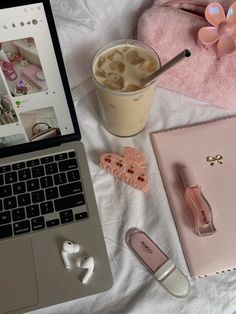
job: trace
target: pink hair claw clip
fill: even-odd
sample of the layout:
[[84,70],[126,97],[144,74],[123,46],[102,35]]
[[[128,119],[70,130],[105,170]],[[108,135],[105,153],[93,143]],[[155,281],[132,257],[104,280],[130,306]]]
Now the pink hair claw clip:
[[125,182],[134,188],[144,192],[148,191],[149,183],[149,177],[148,177],[145,165],[145,155],[132,147],[124,147],[124,157],[116,154],[110,153],[103,154],[100,158],[100,166],[104,169]]
[[206,6],[205,15],[206,19],[212,26],[203,27],[199,30],[198,35],[198,43],[202,45],[206,48],[213,45],[213,44],[217,43],[216,47],[217,53],[218,58],[226,54],[232,53],[236,48],[236,2],[232,3],[228,10],[227,14],[226,16],[223,8],[218,2],[213,2]]

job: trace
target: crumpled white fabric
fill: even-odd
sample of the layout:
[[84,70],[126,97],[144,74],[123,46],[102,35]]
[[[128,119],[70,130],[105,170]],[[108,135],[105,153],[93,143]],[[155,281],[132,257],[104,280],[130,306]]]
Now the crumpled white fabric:
[[90,76],[90,71],[91,59],[97,49],[109,41],[124,38],[130,38],[140,15],[144,8],[151,5],[152,0],[137,0],[133,1],[123,0],[95,0],[51,0],[52,5],[62,50],[65,60],[67,71],[70,81],[70,86],[73,88],[82,82]]
[[[143,132],[131,138],[119,138],[109,133],[102,127],[100,118],[98,105],[93,86],[88,78],[89,62],[94,51],[105,41],[118,39],[122,36],[129,36],[132,32],[142,7],[148,3],[144,0],[131,1],[127,0],[98,0],[94,1],[78,0],[51,0],[53,6],[71,85],[73,87],[80,83],[78,87],[73,89],[73,95],[84,145],[86,150],[103,229],[114,281],[113,286],[109,291],[96,295],[54,306],[34,312],[42,314],[154,314],[170,313],[190,314],[232,314],[236,309],[236,271],[196,280],[190,279],[192,290],[187,298],[179,299],[172,296],[149,274],[127,247],[125,240],[125,233],[131,227],[137,227],[145,231],[162,249],[189,278],[189,275],[158,168],[150,139],[150,133],[155,131],[209,120],[236,114],[236,110],[225,110],[204,104],[197,101],[157,87],[156,95],[149,118],[147,126]],[[151,178],[151,186],[149,192],[145,193],[140,192],[120,181],[99,167],[99,156],[106,152],[122,153],[123,146],[133,146],[146,153],[147,165]]]

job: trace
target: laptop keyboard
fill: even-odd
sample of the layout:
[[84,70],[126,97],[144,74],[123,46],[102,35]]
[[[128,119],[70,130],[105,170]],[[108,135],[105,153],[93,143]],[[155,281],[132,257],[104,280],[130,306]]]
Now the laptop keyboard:
[[19,162],[7,165],[0,166],[0,239],[6,238],[53,227],[72,222],[88,218],[88,213],[84,206],[85,200],[78,166],[76,156],[74,151],[70,151]]

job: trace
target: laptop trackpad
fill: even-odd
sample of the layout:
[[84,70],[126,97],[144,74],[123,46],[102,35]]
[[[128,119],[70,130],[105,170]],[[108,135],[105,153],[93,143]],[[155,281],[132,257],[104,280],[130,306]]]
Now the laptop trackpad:
[[15,310],[34,305],[38,303],[38,298],[34,264],[32,246],[30,238],[16,238],[6,241],[0,241],[0,288],[1,294],[0,311],[1,313]]

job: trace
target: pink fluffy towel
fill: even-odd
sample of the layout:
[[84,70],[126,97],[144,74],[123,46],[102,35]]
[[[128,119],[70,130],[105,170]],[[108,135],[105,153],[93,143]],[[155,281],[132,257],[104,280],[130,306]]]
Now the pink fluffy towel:
[[[200,100],[204,102],[226,108],[236,108],[236,50],[231,54],[226,55],[218,59],[214,48],[202,49],[197,46],[197,35],[200,28],[204,26],[211,26],[206,20],[204,14],[205,8],[208,2],[184,0],[171,1],[167,3],[163,0],[158,0],[154,2],[153,6],[145,11],[140,18],[138,25],[138,39],[153,47],[159,55],[161,60],[161,64],[164,64],[184,49],[189,49],[192,55],[171,68],[158,78],[158,84],[160,86],[174,91]],[[229,5],[229,0],[222,3],[227,13]]]

